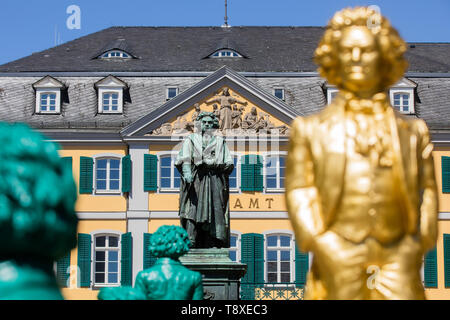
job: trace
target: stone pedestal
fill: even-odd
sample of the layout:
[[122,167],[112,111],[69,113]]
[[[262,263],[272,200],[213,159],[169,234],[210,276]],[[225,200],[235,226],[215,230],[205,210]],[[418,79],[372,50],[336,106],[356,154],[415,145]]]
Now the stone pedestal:
[[239,300],[239,279],[245,275],[247,269],[247,265],[231,261],[229,257],[229,250],[226,248],[209,248],[207,249],[191,249],[188,253],[180,258],[180,262],[189,269],[199,272],[203,275],[203,286],[205,295],[204,299],[213,300]]

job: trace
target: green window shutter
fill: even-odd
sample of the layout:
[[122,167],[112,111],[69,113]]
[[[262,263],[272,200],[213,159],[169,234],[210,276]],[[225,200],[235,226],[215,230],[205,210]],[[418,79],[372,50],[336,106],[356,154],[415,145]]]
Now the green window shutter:
[[143,262],[143,269],[147,269],[153,266],[157,259],[157,258],[150,254],[149,247],[151,234],[149,233],[144,233],[144,237]]
[[91,236],[88,234],[83,234],[79,233],[78,236],[78,248],[77,246],[78,253],[77,257],[78,261],[78,266],[80,274],[79,273],[80,285],[82,287],[90,287],[91,281]]
[[437,276],[437,251],[436,246],[435,248],[431,250],[425,255],[424,264],[424,283],[425,287],[430,288],[437,288],[437,281],[438,283]]
[[450,191],[450,157],[442,156],[441,159],[442,179],[442,192],[445,193],[449,193]]
[[309,267],[309,257],[308,253],[301,252],[296,245],[295,250],[295,281],[296,287],[304,287],[306,280]]
[[73,172],[72,167],[72,157],[62,157],[63,162],[64,166],[67,166],[65,167],[70,168],[70,172]]
[[68,281],[70,274],[70,250],[66,255],[58,260],[57,261],[57,271],[56,276],[58,284],[62,287],[68,287]]
[[132,286],[132,239],[131,232],[129,232],[121,235],[121,286]]
[[82,194],[91,194],[93,189],[93,158],[87,157],[80,157],[80,168],[79,189],[79,193]]
[[131,160],[130,155],[129,155],[122,157],[122,191],[123,193],[130,192],[131,188]]
[[157,189],[157,163],[158,159],[156,155],[149,154],[145,154],[144,157],[144,191],[156,191]]
[[446,288],[450,288],[450,234],[444,234],[443,242],[444,256],[444,268],[445,286]]
[[241,298],[244,300],[255,300],[255,289],[257,286],[261,286],[264,281],[264,238],[263,234],[249,233],[241,235],[241,262],[247,265],[247,272],[241,280]]
[[254,170],[254,180],[255,178],[254,187],[255,185],[254,190],[262,192],[263,190],[263,157],[261,156],[256,156],[256,162],[254,165],[255,169]]

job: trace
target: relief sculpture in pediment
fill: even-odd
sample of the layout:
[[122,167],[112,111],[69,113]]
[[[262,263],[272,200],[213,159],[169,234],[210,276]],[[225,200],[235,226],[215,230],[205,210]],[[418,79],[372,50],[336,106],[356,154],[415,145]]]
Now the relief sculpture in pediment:
[[271,121],[269,113],[259,110],[254,106],[250,106],[247,101],[243,101],[236,96],[231,94],[226,86],[210,99],[204,102],[203,107],[209,110],[202,110],[200,102],[193,105],[193,111],[190,116],[186,113],[178,116],[174,122],[170,123],[165,123],[158,128],[149,133],[150,135],[167,136],[175,134],[178,135],[184,135],[194,132],[195,124],[197,116],[203,111],[213,112],[219,120],[219,130],[223,135],[230,136],[236,136],[278,134],[286,137],[289,133],[289,127],[284,124]]

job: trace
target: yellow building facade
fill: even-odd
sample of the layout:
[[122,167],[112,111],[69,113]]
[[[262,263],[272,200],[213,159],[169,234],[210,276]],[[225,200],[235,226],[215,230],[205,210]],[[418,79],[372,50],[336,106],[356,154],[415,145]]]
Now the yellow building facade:
[[[236,106],[234,117],[239,123],[233,130],[222,131],[235,163],[235,168],[230,178],[230,214],[231,234],[230,259],[244,263],[252,259],[250,278],[243,282],[244,299],[300,299],[312,256],[297,250],[293,230],[287,215],[284,197],[284,172],[290,122],[297,116],[287,105],[270,97],[262,90],[251,90],[247,79],[225,67],[205,79],[192,91],[174,98],[159,109],[122,130],[123,140],[100,144],[62,141],[61,157],[71,157],[74,178],[81,191],[86,173],[81,159],[86,158],[92,159],[91,188],[89,192],[80,192],[76,206],[79,222],[78,233],[89,237],[88,263],[80,263],[83,258],[78,247],[71,252],[65,277],[66,285],[62,290],[66,299],[95,299],[99,289],[105,286],[132,285],[137,272],[151,265],[145,253],[146,234],[151,234],[162,225],[179,225],[178,211],[180,175],[174,165],[174,160],[184,138],[192,131],[195,114],[198,110],[214,112],[216,108],[208,102],[227,88],[232,98],[244,103],[240,111]],[[424,266],[423,276],[428,299],[450,299],[450,288],[446,288],[445,268],[449,268],[445,251],[450,249],[444,243],[450,233],[450,194],[446,193],[442,184],[443,178],[442,159],[450,155],[450,147],[440,147],[438,142],[433,153],[440,198],[439,236],[436,245],[435,256],[430,255]],[[249,184],[247,160],[249,156],[258,159]],[[125,175],[126,156],[130,156],[129,176]],[[111,188],[115,178],[120,188]],[[124,250],[128,252],[131,261],[124,258]],[[252,108],[257,121],[251,120]],[[144,159],[153,159],[153,166]],[[129,179],[129,186],[125,184],[124,179]],[[104,189],[103,181],[110,184]],[[130,248],[123,247],[126,240]],[[131,237],[125,240],[127,234]]]

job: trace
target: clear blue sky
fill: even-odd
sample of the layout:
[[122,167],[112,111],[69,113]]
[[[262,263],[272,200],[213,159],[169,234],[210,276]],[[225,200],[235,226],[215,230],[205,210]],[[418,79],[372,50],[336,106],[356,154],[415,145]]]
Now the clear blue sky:
[[[2,42],[0,58],[0,64],[8,62],[54,46],[56,37],[63,43],[112,26],[221,26],[224,20],[224,0],[39,0],[1,0],[0,13],[0,38]],[[281,26],[289,25],[296,26],[324,26],[336,11],[348,6],[365,5],[378,5],[383,15],[387,16],[407,42],[450,42],[450,0],[376,0],[370,1],[352,0],[228,0],[229,25],[234,26],[252,26],[256,25]],[[70,15],[65,12],[69,5],[78,5],[81,10],[81,29],[67,29],[66,22]]]

